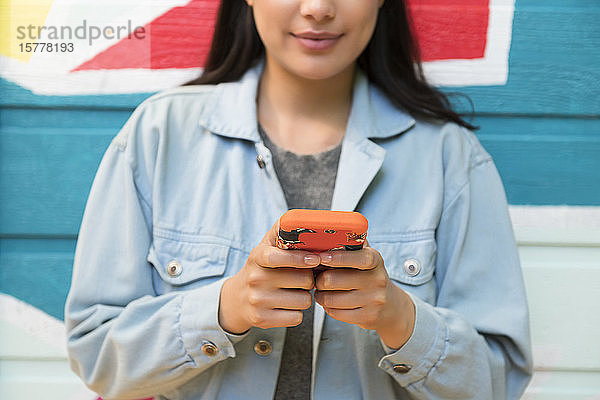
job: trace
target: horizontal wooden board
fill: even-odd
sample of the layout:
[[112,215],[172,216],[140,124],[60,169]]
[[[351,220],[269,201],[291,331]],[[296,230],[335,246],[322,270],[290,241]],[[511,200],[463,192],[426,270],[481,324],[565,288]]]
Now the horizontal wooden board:
[[[131,114],[133,109],[128,108],[123,110],[110,108],[102,109],[83,107],[71,107],[47,108],[35,106],[29,107],[0,107],[0,126],[14,128],[59,128],[65,129],[82,128],[79,133],[84,134],[96,134],[102,129],[110,129],[109,134],[113,134],[122,127]],[[26,133],[26,130],[20,130],[21,133]],[[34,129],[30,132],[37,132]]]
[[592,118],[540,118],[500,117],[480,116],[474,122],[482,128],[477,134],[481,142],[493,157],[504,183],[510,204],[557,205],[561,204],[578,205],[600,205],[600,119]]
[[[46,360],[42,359],[22,359],[18,358],[4,359],[0,357],[0,370],[2,374],[0,378],[0,394],[7,399],[33,399],[62,400],[72,398],[93,398],[92,394],[85,388],[77,376],[69,370],[67,359]],[[524,400],[588,400],[596,398],[600,391],[600,371],[552,371],[536,370],[532,380],[522,398]],[[22,343],[27,345],[27,338]]]
[[75,246],[75,239],[13,239],[1,238],[0,243],[0,292],[8,294],[22,300],[60,320],[64,318],[64,305],[70,284]]
[[539,369],[582,370],[600,371],[600,341],[596,340],[600,335],[600,247],[571,248],[567,247],[528,247],[519,248],[530,307],[533,347],[535,364]]
[[54,400],[77,399],[95,399],[96,397],[90,390],[85,387],[81,381],[70,369],[66,360],[10,360],[0,359],[0,398],[8,400],[35,399]]
[[521,247],[532,246],[537,247],[542,246],[565,247],[600,247],[600,207],[543,206],[510,206],[509,210],[517,242]]
[[0,359],[41,359],[48,360],[65,359],[67,355],[67,348],[66,331],[64,322],[35,307],[23,300],[7,294],[0,292]]
[[[597,22],[600,18],[600,7],[598,3],[585,0],[576,0],[561,4],[551,5],[530,0],[517,2],[513,25],[513,33],[509,64],[509,74],[507,86],[467,87],[457,89],[473,97],[476,112],[485,113],[537,114],[546,115],[599,115],[600,107],[597,100],[600,96],[600,52],[597,47],[600,42],[600,28]],[[4,80],[0,80],[0,105],[36,105],[48,107],[78,106],[124,108],[133,108],[151,93],[125,95],[93,96],[35,96],[31,92]]]
[[[4,321],[0,320],[0,360],[47,360],[51,361],[60,360],[65,360],[67,356],[66,347],[58,348],[50,345],[41,339],[33,335],[18,327]],[[66,342],[66,336],[63,329],[61,338]]]
[[597,400],[600,396],[600,371],[536,371],[530,384],[521,400]]
[[116,131],[112,129],[87,128],[77,129],[46,128],[35,131],[24,129],[3,127],[0,131],[0,147],[2,156],[0,160],[0,234],[45,235],[75,235],[78,230],[84,207],[91,184],[101,158]]
[[153,93],[144,93],[90,96],[86,95],[72,96],[51,96],[35,95],[30,91],[12,82],[0,78],[0,105],[12,107],[16,106],[23,107],[33,106],[42,107],[83,107],[104,109],[108,108],[117,109],[131,110],[134,108]]

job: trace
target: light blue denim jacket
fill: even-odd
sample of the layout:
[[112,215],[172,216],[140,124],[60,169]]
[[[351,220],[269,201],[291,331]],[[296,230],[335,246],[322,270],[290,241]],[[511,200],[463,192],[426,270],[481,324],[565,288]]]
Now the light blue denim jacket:
[[[246,335],[229,335],[218,324],[219,293],[224,280],[241,270],[249,254],[287,206],[267,149],[261,141],[257,129],[255,95],[263,64],[256,65],[238,82],[209,86],[180,87],[154,95],[138,107],[107,150],[94,181],[79,234],[72,283],[65,311],[71,367],[90,387],[106,398],[207,399],[273,399],[286,328],[264,329],[252,328]],[[358,71],[356,75],[351,113],[343,141],[332,205],[333,210],[358,210],[369,219],[368,243],[382,254],[391,280],[412,295],[416,308],[416,324],[410,340],[397,351],[387,348],[376,333],[329,318],[318,304],[315,308],[312,399],[518,399],[530,377],[532,367],[526,300],[519,261],[502,184],[492,160],[472,133],[451,123],[441,124],[414,119],[398,109]],[[269,341],[273,350],[265,356],[254,350],[259,339]],[[216,354],[202,352],[205,344],[215,345]],[[256,161],[262,155],[263,169]]]

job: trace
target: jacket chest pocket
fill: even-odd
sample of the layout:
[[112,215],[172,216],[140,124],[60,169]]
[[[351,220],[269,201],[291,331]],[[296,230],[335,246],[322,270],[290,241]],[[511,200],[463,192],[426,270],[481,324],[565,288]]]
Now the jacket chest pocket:
[[422,232],[388,237],[380,241],[375,238],[369,241],[371,246],[381,253],[389,276],[393,281],[404,289],[418,295],[426,301],[434,301],[436,292],[436,286],[434,278],[437,248],[433,231],[426,231]]
[[153,266],[154,287],[158,294],[176,290],[187,289],[193,287],[205,285],[223,276],[226,270],[230,246],[200,237],[189,237],[183,238],[159,236],[155,234],[146,260]]

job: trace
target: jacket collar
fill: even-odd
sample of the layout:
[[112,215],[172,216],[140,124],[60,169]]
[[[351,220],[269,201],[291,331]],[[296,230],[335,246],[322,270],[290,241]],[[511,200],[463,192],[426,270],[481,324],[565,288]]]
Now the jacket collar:
[[[257,129],[257,120],[256,97],[259,81],[264,65],[262,60],[253,67],[249,69],[239,81],[217,84],[212,94],[212,100],[205,103],[199,118],[199,124],[210,131],[223,136],[249,140],[255,142],[261,142]],[[385,138],[402,133],[414,126],[415,121],[410,115],[394,106],[390,101],[379,89],[369,82],[367,78],[358,67],[353,92],[353,101],[346,134],[348,140],[358,142],[365,138]]]

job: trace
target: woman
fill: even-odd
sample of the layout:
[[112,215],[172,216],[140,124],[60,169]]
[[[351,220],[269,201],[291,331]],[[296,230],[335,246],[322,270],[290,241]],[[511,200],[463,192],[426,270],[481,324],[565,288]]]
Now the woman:
[[[66,310],[71,366],[89,386],[107,398],[232,399],[271,399],[276,398],[357,399],[518,398],[529,380],[531,368],[527,310],[520,268],[502,186],[492,160],[468,129],[472,127],[453,112],[444,96],[424,82],[402,0],[223,0],[211,51],[203,76],[189,85],[157,94],[139,106],[108,149],[97,174],[86,209],[77,247],[73,280]],[[361,211],[369,221],[368,243],[364,250],[313,253],[275,248],[278,216],[295,207]],[[313,278],[312,268],[320,264],[334,267]]]

